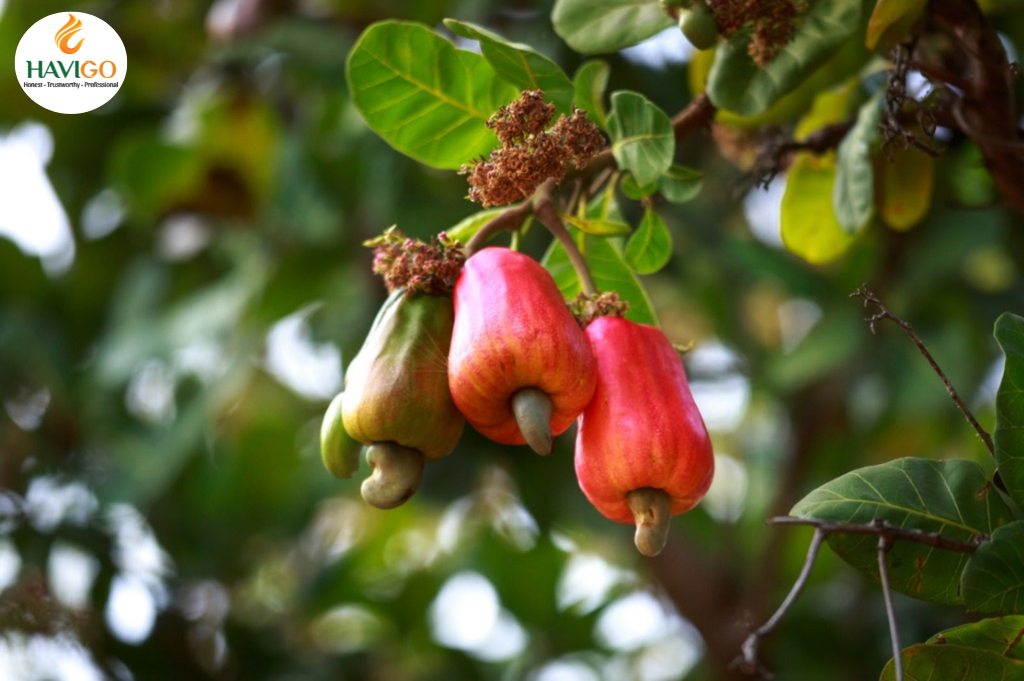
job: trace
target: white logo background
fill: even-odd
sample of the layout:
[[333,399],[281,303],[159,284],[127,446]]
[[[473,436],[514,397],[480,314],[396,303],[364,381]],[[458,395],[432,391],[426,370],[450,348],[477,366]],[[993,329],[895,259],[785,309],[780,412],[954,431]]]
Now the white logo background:
[[[65,114],[74,114],[88,112],[104,104],[117,94],[123,84],[127,69],[127,59],[125,47],[117,33],[104,20],[83,12],[73,11],[49,15],[35,23],[23,36],[16,51],[15,60],[16,77],[23,90],[34,101],[48,110]],[[55,35],[68,23],[71,13],[83,23],[82,29],[69,41],[72,48],[82,39],[81,47],[76,53],[69,55],[62,52],[55,41]],[[73,70],[75,60],[80,66],[92,60],[98,67],[104,61],[112,62],[117,68],[113,78],[104,78],[97,72],[93,78],[85,78],[80,69],[78,79]],[[56,78],[51,74],[41,77],[37,68],[40,61],[44,70],[53,61],[61,78]],[[45,83],[78,83],[79,87],[50,87]],[[88,82],[117,84],[117,87],[87,87]],[[65,78],[58,62],[72,69],[70,75]],[[42,87],[26,87],[26,83],[42,83]],[[32,76],[30,79],[27,61],[32,63]],[[103,70],[110,75],[110,64]]]

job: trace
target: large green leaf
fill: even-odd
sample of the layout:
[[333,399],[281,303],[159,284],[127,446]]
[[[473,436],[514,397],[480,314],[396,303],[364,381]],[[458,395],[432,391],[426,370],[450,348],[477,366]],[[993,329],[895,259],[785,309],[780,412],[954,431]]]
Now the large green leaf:
[[671,26],[674,22],[665,12],[658,0],[557,0],[553,9],[552,18],[555,31],[577,52],[588,54],[613,52],[640,42]]
[[805,152],[797,153],[787,175],[785,192],[780,206],[781,237],[786,249],[813,264],[826,263],[842,255],[855,239],[843,231],[836,219],[831,205],[835,180],[834,158],[830,156],[817,157]]
[[1006,357],[1005,368],[996,399],[996,424],[994,439],[998,469],[1009,494],[1020,507],[1024,508],[1024,318],[1006,312],[998,318],[995,324],[995,337]]
[[626,262],[639,274],[651,274],[663,268],[671,258],[672,252],[672,236],[662,219],[649,205],[638,228],[628,241],[624,253]]
[[986,619],[978,622],[960,626],[940,632],[929,639],[928,644],[945,644],[973,648],[995,652],[1014,660],[1024,661],[1024,616],[1007,616]]
[[[583,235],[574,229],[569,229],[584,255],[598,289],[603,292],[615,291],[629,303],[627,318],[634,322],[657,325],[652,305],[642,285],[631,268],[627,265],[618,247],[612,239]],[[567,300],[575,299],[582,290],[579,280],[562,245],[555,239],[541,262],[549,271]]]
[[[959,540],[971,540],[980,535],[991,535],[995,529],[1011,520],[1010,512],[979,465],[967,460],[938,461],[915,458],[902,458],[894,461],[852,471],[814,490],[794,507],[790,513],[798,517],[865,524],[877,518],[898,527],[913,528]],[[960,590],[960,578],[969,558],[969,554],[900,541],[888,553],[889,581],[895,590],[920,599],[947,604],[961,604],[963,600]],[[842,558],[871,577],[878,580],[877,537],[839,533],[830,535],[829,544]]]
[[[954,645],[919,644],[903,650],[901,656],[905,681],[1024,681],[1024,662],[1009,658],[992,651]],[[896,681],[895,664],[891,659],[883,670],[879,681]]]
[[862,28],[864,11],[863,2],[846,0],[822,0],[812,6],[803,22],[790,42],[767,64],[759,67],[748,54],[747,47],[751,36],[748,30],[738,32],[718,48],[708,81],[708,94],[714,104],[721,109],[745,116],[754,116],[765,111],[784,95],[793,90],[841,49],[845,42]]
[[988,614],[1024,614],[1024,521],[1018,521],[996,529],[989,541],[982,544],[971,558],[963,574],[962,585],[965,604],[969,609]]
[[558,65],[528,45],[506,41],[503,37],[474,24],[445,18],[444,24],[455,34],[468,39],[479,41],[483,56],[492,65],[499,76],[521,90],[543,90],[546,100],[554,103],[559,113],[570,114],[574,93],[574,85]]
[[630,170],[640,186],[653,183],[670,168],[675,148],[675,141],[670,119],[662,110],[638,93],[620,90],[612,95],[612,112],[608,122],[613,154],[621,169]]
[[833,199],[833,205],[838,223],[848,234],[856,235],[866,228],[874,214],[875,195],[872,156],[873,147],[880,137],[879,123],[883,108],[883,92],[880,91],[860,108],[856,123],[839,145],[837,152],[837,168]]
[[517,88],[499,77],[485,58],[472,52],[460,50],[425,26],[413,23],[387,21],[371,25],[360,37],[347,58],[347,75],[352,99],[369,126],[397,150],[433,167],[455,169],[472,159],[487,155],[498,142],[485,123],[497,109],[513,100],[518,94]]
[[604,60],[590,60],[581,65],[574,76],[575,103],[577,107],[588,112],[588,118],[602,129],[607,131],[607,113],[603,101],[604,93],[606,89],[610,72],[610,68]]

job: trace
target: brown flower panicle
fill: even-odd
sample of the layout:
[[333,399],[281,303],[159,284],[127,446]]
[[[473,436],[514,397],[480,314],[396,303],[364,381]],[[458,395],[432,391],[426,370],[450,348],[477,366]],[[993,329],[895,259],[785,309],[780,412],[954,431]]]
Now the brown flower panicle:
[[427,243],[407,237],[395,227],[391,227],[380,236],[363,244],[374,249],[373,272],[382,276],[389,294],[400,288],[405,288],[405,296],[411,296],[420,293],[432,295],[450,295],[456,279],[465,261],[465,256],[458,241],[451,239],[443,232],[435,236]]
[[550,178],[560,181],[572,166],[580,169],[604,147],[605,141],[597,127],[588,120],[585,111],[574,109],[570,116],[560,115],[554,125],[550,126],[556,106],[544,102],[542,92],[538,90],[523,91],[518,99],[500,109],[489,119],[487,126],[495,132],[501,146],[490,153],[489,158],[461,167],[460,174],[467,175],[470,186],[469,198],[487,207],[509,204],[531,195],[541,183]]
[[747,25],[753,26],[753,33],[747,49],[753,60],[760,66],[769,62],[789,43],[800,23],[801,17],[808,9],[807,0],[708,0],[708,5],[712,12],[713,17],[722,34],[729,37]]

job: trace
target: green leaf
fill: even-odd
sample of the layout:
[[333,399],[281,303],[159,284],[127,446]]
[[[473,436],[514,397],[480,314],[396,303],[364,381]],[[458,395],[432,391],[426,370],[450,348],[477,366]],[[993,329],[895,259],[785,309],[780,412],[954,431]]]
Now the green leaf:
[[619,91],[612,95],[612,113],[609,119],[609,131],[613,142],[612,152],[621,169],[631,171],[638,183],[643,186],[653,183],[670,168],[675,148],[675,141],[670,119],[663,111],[640,94],[628,91]]
[[455,34],[468,39],[479,41],[483,56],[494,68],[499,76],[520,90],[543,90],[546,100],[555,104],[558,113],[571,113],[574,90],[573,84],[557,64],[528,45],[509,42],[501,36],[475,24],[445,18],[444,24]]
[[835,217],[832,205],[833,190],[835,182],[834,160],[830,157],[817,157],[805,152],[797,153],[787,175],[786,188],[780,207],[781,237],[786,249],[813,264],[826,263],[840,256],[852,245],[854,238],[844,232]]
[[555,32],[579,53],[588,54],[614,52],[638,43],[673,25],[673,20],[666,14],[658,0],[556,0],[552,15]]
[[659,188],[662,195],[672,203],[685,203],[693,199],[699,194],[703,180],[703,174],[698,171],[681,165],[672,165],[661,177],[659,181]]
[[746,51],[751,35],[749,30],[739,31],[719,47],[709,76],[707,92],[713,103],[719,108],[745,116],[754,116],[765,111],[784,95],[791,91],[829,60],[863,24],[863,2],[846,0],[822,0],[812,6],[793,38],[771,62],[759,67]]
[[1006,358],[1004,371],[996,399],[996,424],[994,440],[998,470],[1010,496],[1020,508],[1024,508],[1024,318],[1010,313],[1004,313],[995,322],[995,337]]
[[[991,651],[955,645],[918,644],[902,650],[901,655],[905,681],[1024,681],[1024,662],[1011,659]],[[885,667],[880,677],[880,681],[896,681],[895,662],[890,660]]]
[[927,4],[927,0],[878,0],[869,21],[865,42],[868,48],[873,49],[877,46],[892,47],[903,41],[911,28],[923,12]]
[[867,227],[874,214],[874,177],[872,157],[872,148],[880,137],[879,124],[883,106],[883,91],[880,91],[860,108],[856,123],[838,146],[836,179],[833,197],[833,204],[837,220],[842,228],[850,235],[856,235]]
[[[624,260],[615,239],[611,239],[584,235],[570,227],[570,232],[583,253],[598,288],[603,292],[614,291],[630,304],[626,318],[638,323],[657,325],[652,305],[640,281]],[[554,239],[541,262],[549,271],[567,300],[575,299],[582,290],[579,280],[561,244]]]
[[649,205],[645,211],[644,217],[637,230],[628,241],[625,250],[625,260],[638,274],[651,274],[663,268],[670,260],[672,253],[672,239],[671,234],[662,219]]
[[583,218],[563,213],[559,214],[565,222],[585,233],[597,236],[620,236],[628,234],[633,230],[629,224],[621,221],[595,218]]
[[347,58],[347,76],[353,102],[369,126],[395,149],[425,164],[439,168],[456,169],[472,159],[487,155],[498,142],[485,123],[497,109],[513,100],[518,94],[517,88],[498,77],[493,67],[480,55],[457,48],[421,24],[387,21],[371,25],[360,37]]
[[[898,527],[913,528],[960,540],[971,540],[980,534],[991,535],[995,529],[1011,520],[1010,512],[979,465],[967,460],[938,461],[915,458],[903,458],[849,472],[813,491],[792,509],[792,515],[805,518],[866,524],[877,518]],[[889,577],[893,589],[919,599],[946,604],[961,604],[963,600],[960,590],[960,578],[969,558],[968,554],[903,541],[895,544],[888,554]],[[834,534],[829,537],[830,547],[845,560],[874,579],[878,579],[877,537],[864,535]]]
[[466,217],[455,225],[444,231],[449,238],[457,240],[464,245],[485,225],[491,220],[506,211],[508,207],[501,207],[483,210]]
[[1024,613],[1024,521],[1018,521],[996,529],[989,541],[983,543],[972,556],[963,574],[962,585],[965,604],[971,610],[994,615]]
[[603,130],[607,130],[607,113],[603,102],[603,98],[607,85],[610,73],[610,66],[602,60],[590,60],[581,65],[575,74],[574,81],[575,103],[577,107],[588,112],[588,118]]
[[639,185],[634,177],[630,173],[625,173],[620,181],[619,187],[623,193],[629,198],[636,200],[640,200],[650,196],[658,190],[658,183],[653,183],[643,186]]
[[944,644],[967,647],[994,652],[1014,660],[1024,661],[1024,616],[1007,616],[987,619],[978,622],[960,626],[940,632],[929,639],[926,643],[939,645]]

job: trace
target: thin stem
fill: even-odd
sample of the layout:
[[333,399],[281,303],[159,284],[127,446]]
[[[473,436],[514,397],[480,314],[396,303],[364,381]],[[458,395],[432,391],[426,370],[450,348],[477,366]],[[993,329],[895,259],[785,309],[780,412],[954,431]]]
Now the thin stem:
[[518,228],[532,208],[532,201],[530,197],[520,202],[511,206],[487,222],[469,241],[465,246],[466,256],[471,256],[478,250],[491,238],[500,231],[507,230],[512,231]]
[[890,632],[894,658],[896,681],[903,681],[902,661],[895,614],[892,601],[891,589],[889,584],[887,562],[887,554],[893,543],[890,537],[883,535],[878,539],[878,561],[879,571]]
[[599,293],[587,264],[577,245],[562,222],[555,207],[552,195],[553,181],[548,179],[539,187],[535,196],[534,209],[534,214],[537,218],[563,246],[573,267],[578,275],[584,293],[591,295]]
[[928,362],[933,370],[942,381],[950,397],[983,442],[991,454],[995,457],[995,448],[991,437],[986,430],[982,428],[974,416],[964,403],[947,377],[910,324],[889,312],[882,302],[864,285],[863,285],[849,296],[863,298],[865,307],[872,304],[879,308],[879,312],[865,319],[867,321],[872,334],[876,334],[876,323],[881,320],[888,319],[903,329],[908,336]]
[[920,529],[897,527],[878,519],[868,523],[853,523],[786,516],[770,518],[766,524],[773,525],[808,525],[824,531],[828,534],[837,533],[874,535],[887,538],[891,541],[901,540],[932,547],[970,554],[975,552],[980,544],[988,538],[981,534],[973,540],[968,541],[953,539],[934,532],[925,532]]
[[786,598],[776,611],[767,622],[749,635],[742,645],[742,661],[740,665],[744,672],[750,674],[762,674],[764,671],[758,661],[758,649],[761,639],[766,637],[772,633],[805,587],[821,546],[828,535],[828,531],[817,527],[801,572]]

